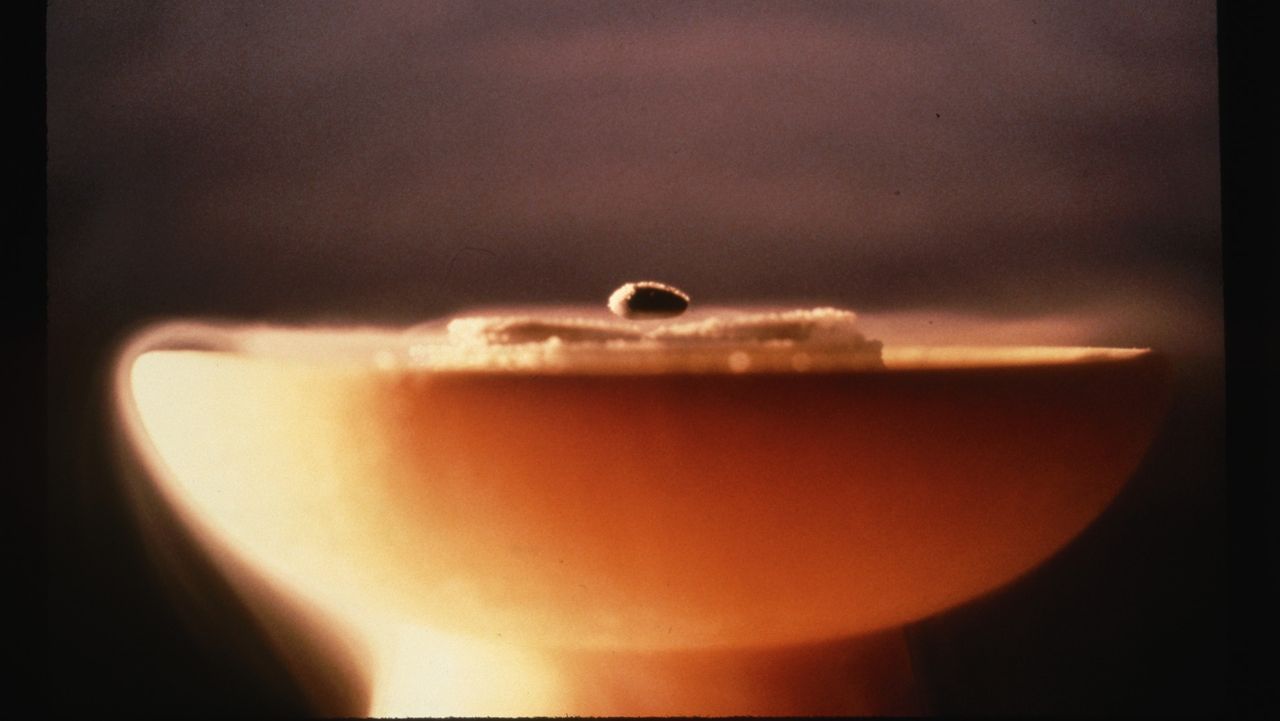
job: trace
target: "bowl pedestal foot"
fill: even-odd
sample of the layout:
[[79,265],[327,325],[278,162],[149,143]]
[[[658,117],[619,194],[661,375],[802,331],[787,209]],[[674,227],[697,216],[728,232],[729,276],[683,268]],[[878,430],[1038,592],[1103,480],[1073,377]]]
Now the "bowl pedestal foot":
[[402,629],[391,653],[384,653],[372,679],[371,716],[475,715],[496,716],[660,716],[920,715],[928,712],[917,686],[903,630],[899,628],[861,636],[814,644],[755,649],[725,649],[640,652],[601,650],[533,650],[505,644]]

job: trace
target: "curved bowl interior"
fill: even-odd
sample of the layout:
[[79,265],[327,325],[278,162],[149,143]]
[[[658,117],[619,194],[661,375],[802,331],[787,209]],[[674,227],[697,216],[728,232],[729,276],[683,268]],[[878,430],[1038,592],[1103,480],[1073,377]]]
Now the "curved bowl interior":
[[815,641],[891,627],[934,613],[1007,583],[1061,548],[1104,509],[1137,465],[1153,435],[1164,404],[1164,363],[1152,353],[1040,349],[1040,356],[1016,350],[887,351],[885,370],[827,373],[598,376],[441,373],[207,350],[152,350],[127,359],[127,394],[136,411],[138,443],[151,450],[157,482],[193,526],[273,577],[338,606],[410,618],[450,631],[535,644],[619,648],[732,647]]

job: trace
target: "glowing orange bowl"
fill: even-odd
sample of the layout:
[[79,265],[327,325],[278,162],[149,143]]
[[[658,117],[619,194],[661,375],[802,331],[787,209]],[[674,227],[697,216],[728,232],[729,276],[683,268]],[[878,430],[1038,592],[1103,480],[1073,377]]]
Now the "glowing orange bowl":
[[379,368],[369,362],[210,350],[158,350],[171,327],[143,335],[121,367],[132,418],[164,495],[204,537],[286,585],[467,635],[535,645],[629,649],[738,647],[819,641],[899,626],[993,590],[1034,567],[1079,534],[1110,502],[1144,455],[1165,406],[1166,364],[1149,351],[1066,348],[885,348],[885,369],[842,372],[636,375],[455,373]]

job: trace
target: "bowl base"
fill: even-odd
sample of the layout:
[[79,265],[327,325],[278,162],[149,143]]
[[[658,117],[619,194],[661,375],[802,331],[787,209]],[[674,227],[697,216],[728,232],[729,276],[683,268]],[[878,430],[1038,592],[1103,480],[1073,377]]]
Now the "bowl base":
[[862,636],[815,644],[758,649],[725,649],[689,651],[538,650],[438,634],[421,629],[401,629],[374,674],[370,716],[476,715],[489,716],[771,716],[920,715],[928,711],[917,686],[903,629],[899,628]]

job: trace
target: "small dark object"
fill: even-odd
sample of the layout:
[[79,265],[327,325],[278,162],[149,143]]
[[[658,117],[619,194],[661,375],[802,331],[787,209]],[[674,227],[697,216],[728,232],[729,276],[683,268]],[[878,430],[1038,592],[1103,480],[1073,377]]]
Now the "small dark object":
[[661,318],[678,316],[688,308],[690,303],[689,296],[675,287],[652,281],[645,281],[624,284],[611,295],[608,301],[608,306],[612,312],[622,317],[632,319]]

